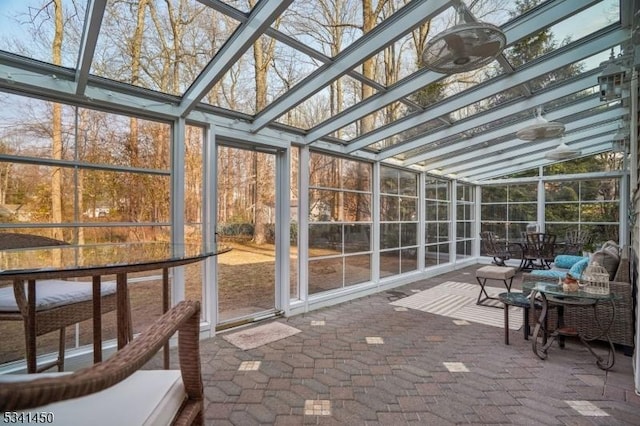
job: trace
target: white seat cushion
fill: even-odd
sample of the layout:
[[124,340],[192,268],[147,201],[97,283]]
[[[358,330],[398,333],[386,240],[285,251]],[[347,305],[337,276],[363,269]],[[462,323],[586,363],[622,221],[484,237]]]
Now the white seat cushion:
[[[37,412],[51,412],[54,416],[54,424],[69,425],[111,426],[116,425],[123,426],[146,425],[151,426],[170,425],[186,397],[180,370],[140,370],[121,382],[103,391],[82,397],[54,403],[23,411],[32,413]],[[0,383],[23,380],[27,380],[67,373],[47,373],[41,374],[0,375]],[[35,423],[20,423],[24,424],[37,424]]]
[[[38,280],[36,283],[36,310],[38,311],[51,309],[60,306],[92,299],[92,283],[60,280]],[[17,312],[18,310],[12,285],[0,288],[0,312]],[[101,294],[104,295],[115,293],[116,289],[116,283],[112,281],[101,283]],[[27,286],[25,282],[25,294]]]

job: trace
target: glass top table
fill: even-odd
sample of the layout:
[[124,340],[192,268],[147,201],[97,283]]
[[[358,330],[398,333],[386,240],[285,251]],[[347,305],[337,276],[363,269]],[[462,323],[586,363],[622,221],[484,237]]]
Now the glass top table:
[[[230,251],[230,247],[218,245],[175,244],[166,242],[134,242],[132,243],[113,243],[78,245],[61,245],[42,247],[0,250],[0,280],[12,280],[18,308],[24,317],[25,327],[29,330],[26,344],[35,352],[36,324],[36,280],[77,278],[78,277],[92,277],[93,288],[92,292],[93,308],[94,363],[102,360],[101,310],[101,277],[107,275],[116,275],[116,288],[117,344],[119,350],[133,338],[126,274],[162,269],[162,278],[163,312],[168,311],[170,302],[169,268],[191,264]],[[27,359],[27,372],[36,372],[36,359]],[[169,366],[169,349],[168,344],[165,348],[165,369]]]
[[78,245],[68,245],[0,250],[0,279],[32,279],[65,278],[98,275],[116,274],[120,271],[131,272],[158,269],[186,264],[229,251],[228,246],[213,245],[206,247],[195,244],[176,244],[165,242],[135,242],[133,243],[113,243]]
[[[580,341],[596,359],[597,366],[604,370],[610,369],[615,364],[615,353],[613,344],[609,336],[609,331],[615,320],[615,306],[614,301],[617,296],[613,293],[601,294],[588,292],[583,289],[575,291],[565,291],[562,285],[548,282],[528,282],[523,284],[523,292],[531,292],[531,311],[535,312],[535,303],[536,299],[540,301],[542,306],[533,334],[532,343],[532,350],[540,359],[546,359],[548,350],[556,339],[563,349],[565,337],[577,337]],[[564,326],[564,308],[575,309],[592,309],[599,330],[581,331],[575,328]],[[556,308],[558,312],[556,328],[554,332],[549,334],[546,328],[548,311],[551,307]],[[603,356],[598,354],[590,343],[595,340],[602,340],[607,342],[607,354]],[[607,318],[599,318],[596,307],[603,302],[611,305],[611,315]]]

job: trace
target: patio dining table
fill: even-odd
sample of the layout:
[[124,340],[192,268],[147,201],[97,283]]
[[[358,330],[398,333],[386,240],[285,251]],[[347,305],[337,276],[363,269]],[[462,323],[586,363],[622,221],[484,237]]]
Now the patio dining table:
[[[548,259],[555,257],[555,253],[559,252],[558,250],[563,248],[566,242],[553,242],[553,251],[549,253],[542,253],[539,249],[539,247],[534,247],[528,242],[526,238],[517,238],[515,239],[502,239],[501,242],[509,249],[512,259],[519,259],[520,263],[517,269],[521,271],[529,272],[535,269],[548,269]],[[514,250],[512,247],[518,247]]]
[[[92,277],[93,323],[93,342],[94,362],[100,362],[102,358],[101,288],[102,276],[109,275],[116,275],[116,301],[117,349],[124,347],[133,337],[128,290],[127,274],[162,269],[162,311],[167,312],[170,304],[170,295],[169,268],[191,264],[231,250],[230,247],[216,245],[205,247],[193,244],[174,244],[166,242],[138,242],[136,243],[116,243],[81,245],[72,245],[14,249],[0,251],[0,280],[13,280],[14,291],[20,311],[25,313],[25,327],[32,332],[27,333],[27,345],[35,350],[36,340],[36,280],[61,279],[84,277]],[[165,368],[169,367],[169,348],[167,344],[164,351],[164,360]],[[35,371],[35,359],[27,366],[29,371]],[[27,293],[25,296],[24,285],[27,281]]]

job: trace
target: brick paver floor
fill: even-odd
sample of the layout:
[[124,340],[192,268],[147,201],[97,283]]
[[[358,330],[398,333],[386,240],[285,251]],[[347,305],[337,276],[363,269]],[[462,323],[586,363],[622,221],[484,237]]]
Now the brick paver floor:
[[278,320],[303,331],[293,336],[252,350],[243,351],[228,343],[219,335],[201,343],[205,393],[205,416],[207,425],[299,425],[306,424],[373,425],[417,424],[428,425],[483,424],[584,425],[640,425],[640,397],[633,392],[632,358],[616,352],[616,365],[608,372],[600,370],[591,355],[577,343],[568,342],[565,349],[551,348],[547,361],[538,359],[519,331],[512,331],[510,346],[503,345],[503,329],[474,323],[456,325],[452,319],[411,309],[396,311],[390,301],[449,280],[475,283],[475,266],[338,305]]

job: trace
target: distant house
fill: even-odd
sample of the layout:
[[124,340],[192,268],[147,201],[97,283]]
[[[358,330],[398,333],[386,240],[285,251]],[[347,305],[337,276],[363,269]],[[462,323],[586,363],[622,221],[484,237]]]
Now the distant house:
[[91,209],[87,209],[83,214],[84,216],[92,218],[102,217],[106,217],[109,213],[110,212],[110,208],[106,207],[98,207]]

